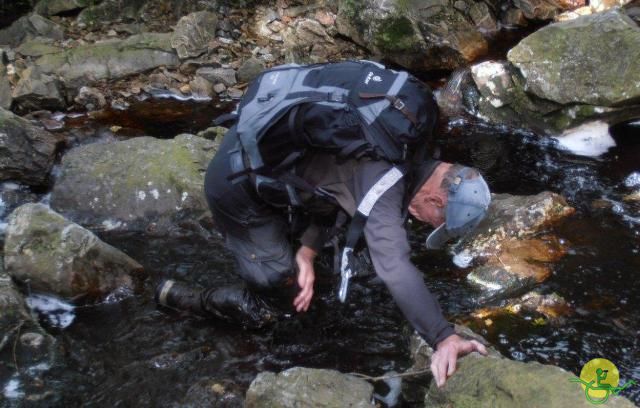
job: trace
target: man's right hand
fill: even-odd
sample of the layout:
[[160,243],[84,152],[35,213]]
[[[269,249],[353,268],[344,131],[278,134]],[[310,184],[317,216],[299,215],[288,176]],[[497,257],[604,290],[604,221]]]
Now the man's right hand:
[[299,250],[297,251],[295,259],[298,267],[298,284],[301,290],[294,300],[293,304],[297,312],[307,311],[310,305],[313,295],[313,289],[315,278],[315,274],[313,264],[316,255],[316,251],[306,246],[301,246]]

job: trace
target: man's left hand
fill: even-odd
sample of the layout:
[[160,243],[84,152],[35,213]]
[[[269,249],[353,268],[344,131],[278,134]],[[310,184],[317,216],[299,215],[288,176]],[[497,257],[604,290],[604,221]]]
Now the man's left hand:
[[297,312],[306,312],[310,305],[314,292],[313,290],[315,278],[315,274],[313,265],[314,259],[317,253],[309,247],[301,246],[299,250],[297,251],[295,259],[298,267],[298,284],[301,289],[299,293],[294,300],[293,304]]
[[437,385],[440,389],[444,385],[446,381],[456,370],[457,358],[475,351],[487,356],[487,351],[484,345],[475,340],[466,340],[455,334],[453,334],[440,342],[431,358],[431,363],[430,367]]

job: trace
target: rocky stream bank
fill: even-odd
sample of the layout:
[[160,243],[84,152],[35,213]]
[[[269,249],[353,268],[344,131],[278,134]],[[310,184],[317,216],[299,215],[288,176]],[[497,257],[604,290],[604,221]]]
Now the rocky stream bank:
[[[580,387],[568,381],[594,353],[599,332],[612,333],[606,344],[616,351],[612,359],[622,356],[621,379],[640,379],[640,327],[633,316],[635,281],[629,271],[637,270],[640,168],[624,160],[624,148],[636,153],[640,114],[640,2],[624,0],[400,1],[357,0],[187,1],[165,0],[27,0],[0,4],[0,221],[3,245],[0,284],[0,401],[8,406],[123,405],[216,406],[394,406],[589,406]],[[410,70],[435,86],[442,114],[438,144],[444,159],[467,161],[486,173],[494,194],[489,215],[473,235],[451,245],[443,256],[426,253],[416,242],[415,260],[451,318],[486,336],[487,340],[459,325],[456,330],[493,346],[490,357],[466,356],[445,388],[437,390],[428,373],[403,379],[389,375],[384,384],[348,374],[351,370],[379,374],[408,370],[426,371],[431,350],[407,329],[384,291],[357,283],[358,302],[337,313],[332,289],[320,290],[316,302],[324,304],[290,327],[267,333],[249,333],[156,312],[151,300],[153,284],[165,275],[206,285],[227,282],[232,267],[203,196],[203,174],[226,129],[211,125],[217,115],[233,108],[251,80],[264,69],[282,63],[310,63],[363,58]],[[558,346],[571,360],[571,365],[540,345],[533,356],[521,351],[531,344],[568,335],[585,338],[579,346]],[[621,297],[583,292],[582,279],[590,279],[590,261],[600,283]],[[341,335],[358,342],[363,331],[376,346],[353,358],[332,356],[358,349]],[[156,124],[152,133],[131,118],[144,103],[154,103],[144,120]],[[520,345],[507,345],[508,326],[547,334],[534,337],[519,333]],[[639,391],[609,400],[612,406],[632,406],[640,401]],[[289,333],[301,329],[316,333],[322,346]],[[612,320],[612,325],[591,332],[584,327],[597,320]],[[597,231],[614,229],[621,242],[613,245]],[[616,262],[598,269],[609,253],[616,253]],[[324,348],[331,341],[349,346],[327,352]],[[100,336],[113,340],[117,351],[105,346]],[[386,309],[375,315],[373,299]],[[327,273],[326,286],[335,285],[335,277]],[[616,334],[628,339],[619,346]],[[169,98],[175,105],[156,104]],[[177,131],[174,122],[188,123]],[[318,334],[312,320],[320,319]],[[174,337],[159,333],[174,330]]]

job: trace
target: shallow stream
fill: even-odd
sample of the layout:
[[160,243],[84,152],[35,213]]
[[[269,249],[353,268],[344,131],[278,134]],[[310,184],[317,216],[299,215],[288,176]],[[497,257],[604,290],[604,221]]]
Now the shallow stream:
[[[65,364],[37,373],[47,385],[62,391],[60,406],[180,406],[190,387],[205,378],[223,385],[228,393],[228,406],[236,405],[257,373],[266,370],[278,371],[294,366],[320,367],[376,375],[406,369],[410,364],[407,347],[409,330],[385,288],[365,278],[354,285],[347,305],[338,304],[335,295],[336,279],[325,264],[319,268],[318,294],[309,313],[257,333],[221,323],[158,310],[153,301],[153,287],[160,277],[170,276],[209,287],[236,281],[231,257],[214,249],[184,243],[184,256],[167,256],[161,247],[153,252],[136,247],[121,248],[143,264],[149,274],[141,294],[118,294],[102,304],[75,308],[72,324],[63,329],[43,319],[43,324],[59,339],[64,350]],[[624,197],[640,190],[640,122],[629,122],[611,129],[617,145],[599,158],[582,158],[560,149],[553,141],[511,129],[494,127],[460,119],[443,124],[438,140],[443,160],[465,162],[483,170],[494,193],[533,194],[547,189],[564,195],[578,212],[558,229],[558,235],[570,244],[570,254],[554,267],[553,276],[538,289],[545,293],[555,292],[566,299],[574,312],[563,325],[539,324],[530,316],[511,316],[496,320],[492,325],[473,327],[504,354],[518,360],[556,364],[577,374],[583,364],[594,357],[608,358],[618,366],[622,381],[640,380],[640,239],[640,201],[625,201]],[[122,111],[110,111],[94,118],[78,117],[65,119],[65,131],[78,143],[146,134],[164,138],[183,132],[196,132],[207,127],[212,117],[228,108],[214,103],[179,102],[167,99],[149,99]],[[450,254],[425,251],[419,229],[412,232],[415,263],[424,271],[427,284],[437,295],[451,321],[464,320],[475,307],[470,301],[474,291],[464,279],[465,272],[453,265]],[[21,390],[19,380],[0,385],[9,404],[18,403]],[[640,404],[640,387],[631,387],[625,394]],[[172,112],[172,120],[158,122],[159,112]]]

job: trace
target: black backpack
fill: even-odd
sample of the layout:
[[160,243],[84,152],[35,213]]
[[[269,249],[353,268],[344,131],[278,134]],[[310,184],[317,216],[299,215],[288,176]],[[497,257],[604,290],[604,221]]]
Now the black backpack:
[[[342,158],[369,156],[399,165],[406,174],[411,161],[422,161],[437,118],[437,106],[431,91],[427,86],[406,72],[387,69],[382,64],[366,61],[348,61],[305,66],[291,65],[279,66],[263,72],[250,84],[237,110],[237,132],[240,142],[230,154],[233,173],[229,179],[238,180],[250,175],[259,195],[271,198],[266,200],[275,204],[275,191],[286,193],[287,200],[282,205],[300,205],[295,190],[309,190],[310,186],[290,171],[306,152],[322,150],[334,153]],[[279,122],[279,132],[268,132]],[[323,131],[305,132],[310,128],[321,128]],[[315,194],[324,194],[314,189]],[[286,120],[284,132],[282,122]]]

